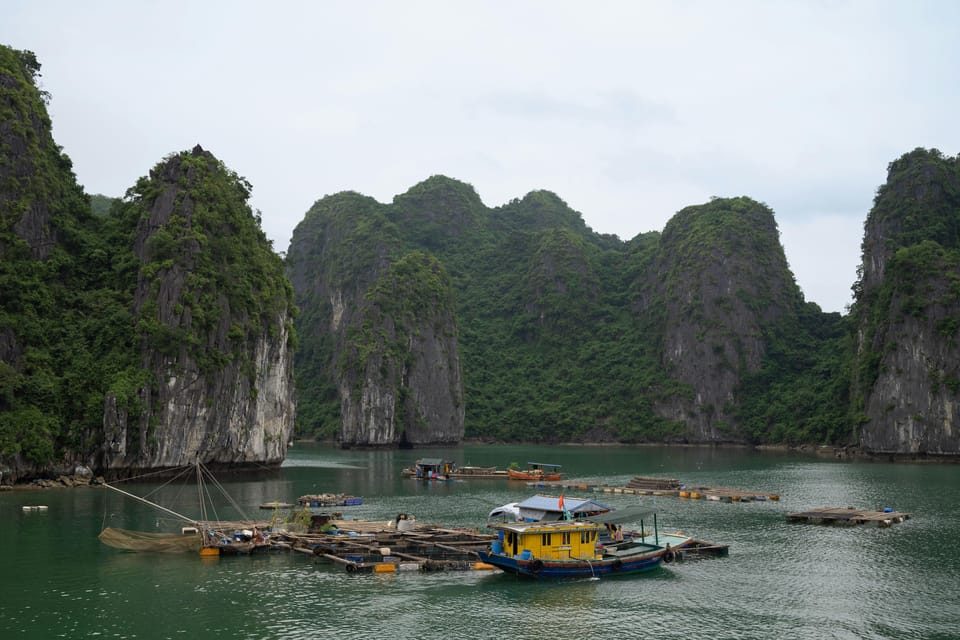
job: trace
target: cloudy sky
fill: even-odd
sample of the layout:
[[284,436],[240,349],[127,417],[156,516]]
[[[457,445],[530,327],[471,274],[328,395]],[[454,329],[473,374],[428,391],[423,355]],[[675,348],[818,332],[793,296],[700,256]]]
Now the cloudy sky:
[[251,206],[261,211],[264,229],[278,251],[286,251],[293,229],[316,199],[343,190],[355,190],[385,202],[431,175],[442,174],[471,183],[487,206],[497,206],[537,188],[553,191],[579,212],[593,230],[626,238],[661,228],[678,209],[716,197],[749,195],[774,209],[790,265],[806,297],[828,311],[844,311],[856,274],[864,221],[889,162],[915,147],[935,147],[952,156],[960,151],[960,2],[924,0],[810,1],[767,0],[645,1],[282,1],[1,0],[0,43],[37,53],[43,89],[50,91],[54,138],[73,161],[76,174],[88,192],[119,196],[165,156],[200,144],[253,184]]

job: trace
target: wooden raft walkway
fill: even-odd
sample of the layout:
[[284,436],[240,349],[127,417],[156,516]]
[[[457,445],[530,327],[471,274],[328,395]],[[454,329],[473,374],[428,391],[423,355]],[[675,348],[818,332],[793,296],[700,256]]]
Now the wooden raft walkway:
[[632,495],[646,495],[676,497],[686,499],[701,499],[726,503],[756,501],[778,501],[780,494],[723,487],[692,486],[670,478],[635,476],[623,487],[604,484],[582,483],[571,481],[544,482],[528,483],[528,486],[541,487],[551,487],[563,489],[590,490],[597,492]]
[[483,534],[469,529],[452,529],[429,525],[417,525],[413,530],[403,531],[373,522],[341,521],[336,524],[346,533],[330,533],[284,534],[293,550],[312,555],[316,558],[340,564],[350,573],[374,573],[408,571],[491,570],[493,566],[479,561],[476,551],[487,548],[497,537],[493,534]]
[[792,522],[804,522],[818,524],[863,525],[882,527],[887,527],[893,524],[902,522],[910,518],[911,514],[902,512],[879,510],[862,510],[851,507],[822,507],[814,510],[787,514],[786,519]]

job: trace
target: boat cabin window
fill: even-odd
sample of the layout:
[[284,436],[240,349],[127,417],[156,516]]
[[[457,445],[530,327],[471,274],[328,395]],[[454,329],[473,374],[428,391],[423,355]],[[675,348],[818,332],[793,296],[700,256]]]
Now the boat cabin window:
[[551,534],[549,533],[543,533],[542,535],[542,539],[541,544],[544,546],[550,546],[551,544]]
[[582,544],[589,543],[593,541],[596,534],[596,531],[581,531],[580,536],[580,540]]
[[571,542],[571,533],[569,532],[563,532],[562,535],[562,540],[561,544],[565,545],[569,545]]

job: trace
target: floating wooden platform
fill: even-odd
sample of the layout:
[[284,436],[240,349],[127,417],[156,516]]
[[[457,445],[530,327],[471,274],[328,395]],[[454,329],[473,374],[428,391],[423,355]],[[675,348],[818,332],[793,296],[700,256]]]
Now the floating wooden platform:
[[613,486],[605,484],[581,483],[574,481],[561,481],[528,483],[528,486],[541,488],[548,487],[617,494],[677,497],[685,499],[701,499],[721,502],[776,501],[780,499],[780,494],[723,487],[693,486],[682,484],[677,480],[636,476],[625,486]]
[[910,518],[911,514],[902,512],[882,510],[862,510],[851,507],[822,507],[810,511],[790,513],[786,517],[788,521],[821,524],[860,525],[887,527],[893,524],[902,522]]
[[705,541],[694,539],[688,545],[676,550],[677,558],[680,560],[727,556],[729,552],[729,545],[722,545]]
[[357,506],[362,504],[362,498],[344,494],[337,494],[326,493],[322,494],[313,494],[300,496],[297,501],[301,506],[315,508],[337,506]]
[[[500,470],[495,467],[480,467],[466,466],[464,467],[457,467],[453,472],[446,474],[443,479],[507,479],[509,476],[507,470]],[[416,477],[416,470],[404,467],[401,471],[402,477]],[[432,478],[422,478],[420,479],[427,480]]]
[[725,487],[687,487],[686,489],[679,492],[678,496],[682,498],[697,499],[702,499],[727,503],[732,502],[763,501],[778,501],[780,497],[777,493],[768,493]]
[[497,537],[493,534],[484,534],[468,529],[450,529],[429,525],[417,525],[414,529],[405,531],[392,527],[390,522],[337,521],[336,525],[343,534],[286,534],[285,538],[291,543],[293,550],[311,554],[316,558],[340,564],[350,573],[411,571],[487,570],[495,567],[479,561],[476,551],[487,548]]

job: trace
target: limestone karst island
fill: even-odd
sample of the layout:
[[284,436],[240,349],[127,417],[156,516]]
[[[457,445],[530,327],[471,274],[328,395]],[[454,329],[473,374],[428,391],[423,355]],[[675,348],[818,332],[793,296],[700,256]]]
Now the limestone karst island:
[[212,468],[278,466],[293,439],[320,439],[345,447],[413,447],[464,442],[735,444],[822,447],[841,454],[951,460],[960,451],[960,159],[920,147],[892,160],[866,219],[854,302],[844,314],[824,312],[800,291],[785,259],[773,208],[746,195],[714,199],[679,210],[662,230],[623,240],[591,230],[558,194],[535,190],[498,207],[485,206],[469,183],[432,175],[386,204],[352,191],[322,197],[305,213],[283,255],[269,243],[248,201],[252,185],[201,143],[157,159],[124,194],[90,194],[77,182],[69,158],[53,139],[47,94],[38,87],[39,63],[33,53],[0,46],[0,479],[4,485],[77,472],[115,479],[200,461]]

